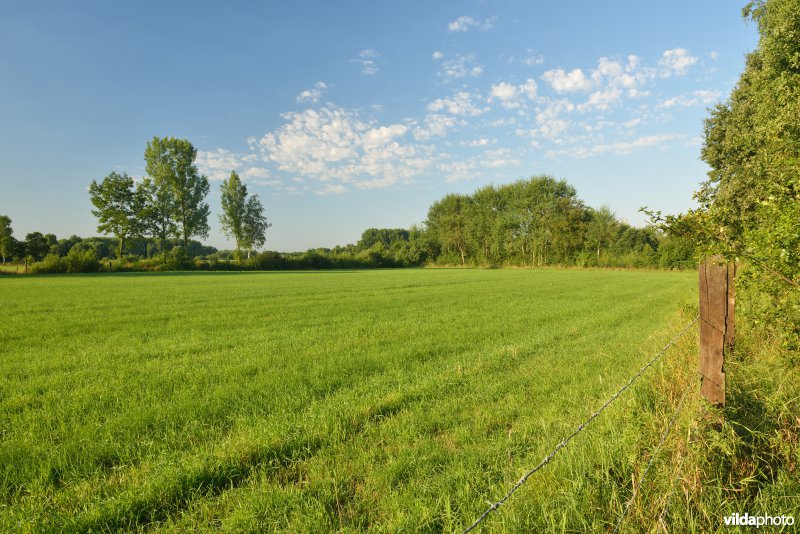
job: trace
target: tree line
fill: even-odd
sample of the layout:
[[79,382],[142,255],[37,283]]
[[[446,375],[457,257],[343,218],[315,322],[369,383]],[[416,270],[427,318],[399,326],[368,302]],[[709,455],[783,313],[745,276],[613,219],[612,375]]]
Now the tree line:
[[[205,200],[210,188],[207,177],[199,173],[195,163],[197,151],[189,141],[172,137],[154,138],[146,145],[144,156],[148,176],[138,183],[126,174],[111,173],[100,182],[93,180],[89,187],[91,201],[95,208],[92,212],[99,220],[98,231],[116,236],[119,242],[117,256],[121,257],[125,251],[125,243],[133,237],[156,240],[165,262],[171,239],[182,244],[182,253],[186,254],[191,237],[207,238],[210,229],[208,221],[209,207]],[[250,195],[236,172],[232,171],[231,176],[223,182],[221,187],[222,205],[221,225],[224,233],[236,241],[237,258],[241,256],[243,249],[249,251],[264,245],[266,229],[270,226],[264,214],[264,209],[257,195]]]
[[222,212],[219,219],[223,232],[235,242],[235,251],[218,251],[193,239],[209,237],[209,181],[195,166],[197,151],[187,139],[153,137],[144,151],[147,176],[137,181],[126,173],[112,172],[100,181],[92,180],[88,190],[100,233],[113,236],[117,244],[112,252],[108,238],[57,240],[53,234],[29,233],[23,243],[14,240],[9,217],[0,216],[0,249],[5,263],[7,256],[35,263],[34,272],[69,272],[104,269],[112,270],[213,268],[238,269],[393,267],[426,265],[537,266],[556,265],[681,268],[695,265],[691,241],[666,234],[655,227],[636,228],[620,221],[606,205],[596,209],[585,205],[572,185],[549,176],[536,176],[504,185],[483,187],[470,194],[450,194],[432,204],[423,225],[406,229],[368,228],[356,244],[282,254],[271,252],[252,255],[265,244],[266,231],[270,226],[258,195],[250,194],[235,170],[220,186]]
[[[263,246],[267,224],[258,196],[249,194],[235,171],[221,186],[221,226],[236,243],[235,251],[217,251],[189,238],[208,234],[207,205],[202,202],[205,177],[194,176],[190,165],[159,162],[147,167],[152,176],[136,184],[132,178],[114,173],[89,187],[101,231],[116,235],[116,250],[110,250],[108,237],[81,241],[76,255],[92,248],[97,258],[117,258],[118,264],[104,263],[101,267],[118,270],[143,268],[288,269],[399,267],[432,265],[491,266],[529,266],[568,265],[579,266],[689,268],[697,265],[691,240],[668,234],[653,226],[637,228],[620,221],[606,205],[597,209],[586,206],[569,183],[546,176],[537,176],[504,185],[482,187],[470,195],[450,194],[432,204],[424,224],[407,229],[373,228],[365,230],[357,243],[331,248],[319,248],[300,253],[252,252]],[[28,234],[25,249],[31,260],[44,261],[45,254],[64,256],[68,251],[65,240],[55,243],[53,235]],[[164,158],[161,144],[151,143],[147,149]],[[190,169],[185,178],[175,178],[174,168]],[[163,253],[157,264],[147,259],[155,253]],[[186,185],[191,191],[173,193]],[[53,272],[46,264],[39,271]],[[119,264],[128,252],[126,265]],[[176,249],[167,257],[170,245]]]

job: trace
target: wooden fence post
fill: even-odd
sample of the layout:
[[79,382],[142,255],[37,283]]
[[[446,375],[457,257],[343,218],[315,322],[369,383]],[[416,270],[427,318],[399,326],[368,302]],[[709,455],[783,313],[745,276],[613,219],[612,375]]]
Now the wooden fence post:
[[724,358],[726,353],[731,353],[733,349],[735,329],[734,322],[735,301],[734,290],[735,263],[726,263],[720,254],[706,259],[699,269],[700,347],[699,369],[701,374],[701,395],[712,404],[725,405],[725,381]]

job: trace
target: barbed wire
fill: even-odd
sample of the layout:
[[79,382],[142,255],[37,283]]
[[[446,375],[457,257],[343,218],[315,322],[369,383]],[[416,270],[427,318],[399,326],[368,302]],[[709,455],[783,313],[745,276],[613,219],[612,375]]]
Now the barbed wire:
[[[664,497],[664,506],[655,524],[661,524],[668,511],[672,497],[677,492],[679,485],[677,484],[683,474],[683,468],[690,454],[687,449],[686,455],[685,453],[676,471],[676,475],[671,482],[670,487],[670,492]],[[707,405],[703,405],[699,414],[701,420],[707,413]],[[704,374],[698,371],[699,378],[703,378]],[[686,441],[691,444],[691,433],[690,436]]]
[[563,448],[577,435],[581,432],[626,390],[671,347],[699,320],[699,314],[685,327],[677,334],[657,353],[644,365],[638,371],[635,375],[595,412],[557,445],[552,452],[545,457],[537,466],[526,472],[512,488],[499,500],[490,504],[489,508],[461,533],[467,534],[479,526],[489,515],[493,511],[501,506],[535,473],[548,464],[559,451]]
[[694,384],[690,383],[685,389],[675,410],[663,433],[659,442],[653,451],[647,465],[642,474],[637,484],[632,489],[632,493],[612,533],[617,534],[623,522],[629,511],[631,506],[643,484],[649,471],[662,447],[665,442],[668,435],[682,408],[685,399],[690,389]]

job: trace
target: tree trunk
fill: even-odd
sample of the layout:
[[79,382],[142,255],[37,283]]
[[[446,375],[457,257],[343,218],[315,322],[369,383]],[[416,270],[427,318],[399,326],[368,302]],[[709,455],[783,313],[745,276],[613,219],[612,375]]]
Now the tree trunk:
[[460,255],[461,255],[462,265],[463,267],[465,264],[465,252],[463,248],[459,247]]

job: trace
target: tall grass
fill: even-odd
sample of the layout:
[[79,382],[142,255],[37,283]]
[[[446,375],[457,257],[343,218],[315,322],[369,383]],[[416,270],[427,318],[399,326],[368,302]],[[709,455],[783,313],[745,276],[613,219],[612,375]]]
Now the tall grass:
[[[681,326],[674,313],[680,302],[689,308],[696,298],[693,273],[429,269],[425,270],[284,273],[146,274],[3,278],[0,283],[5,309],[0,377],[0,530],[83,531],[130,529],[323,532],[327,531],[436,532],[462,529],[605,400]],[[669,387],[653,388],[657,368],[616,403],[487,522],[488,531],[610,530],[629,495],[630,484],[673,404]],[[658,469],[675,474],[667,459],[677,458],[680,447],[669,443]],[[627,528],[641,524],[648,508],[637,501]],[[687,361],[684,347],[663,362]],[[668,487],[663,472],[656,486],[662,496]],[[677,423],[683,438],[688,418]],[[676,374],[661,370],[665,384]]]

